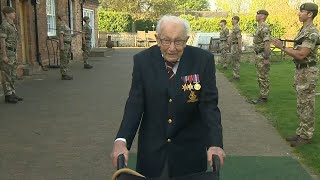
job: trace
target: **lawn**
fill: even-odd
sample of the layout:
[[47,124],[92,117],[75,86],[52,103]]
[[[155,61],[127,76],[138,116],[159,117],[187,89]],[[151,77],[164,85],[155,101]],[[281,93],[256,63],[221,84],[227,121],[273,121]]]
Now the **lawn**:
[[[295,90],[293,86],[294,65],[292,61],[288,60],[281,62],[274,57],[272,61],[270,73],[270,91],[268,103],[261,105],[257,105],[256,109],[267,117],[273,125],[279,132],[283,138],[294,133],[298,125],[298,120],[296,110],[296,97]],[[303,162],[317,172],[320,173],[320,106],[320,94],[316,98],[316,128],[312,144],[295,148],[295,152],[300,158],[301,156]],[[245,62],[241,64],[240,72],[241,80],[238,82],[234,82],[241,94],[249,99],[257,98],[259,94],[255,67],[253,63]],[[223,70],[221,66],[217,64],[217,69],[224,74],[227,78],[231,79],[232,76],[230,68],[227,70]],[[320,80],[318,82],[317,92],[320,92]]]

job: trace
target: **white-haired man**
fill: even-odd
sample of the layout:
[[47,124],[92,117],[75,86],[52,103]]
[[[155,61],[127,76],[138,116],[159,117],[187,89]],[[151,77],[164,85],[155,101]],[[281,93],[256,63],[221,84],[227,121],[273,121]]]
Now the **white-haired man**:
[[116,137],[111,157],[115,167],[118,154],[124,154],[127,160],[134,137],[139,127],[138,144],[138,149],[136,170],[145,176],[150,178],[163,176],[176,177],[189,174],[206,171],[207,167],[207,161],[211,162],[212,155],[215,154],[219,156],[222,164],[225,156],[223,149],[221,120],[220,111],[218,107],[218,91],[217,93],[214,59],[212,54],[204,50],[186,45],[190,28],[188,21],[174,16],[163,16],[157,24],[156,45],[135,55],[131,87],[126,105],[122,122]]

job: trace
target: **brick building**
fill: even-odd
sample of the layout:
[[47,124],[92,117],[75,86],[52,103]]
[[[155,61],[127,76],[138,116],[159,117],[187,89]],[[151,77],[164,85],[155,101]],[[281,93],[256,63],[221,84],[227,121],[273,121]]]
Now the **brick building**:
[[[16,23],[19,35],[19,39],[17,52],[18,56],[17,58],[19,66],[18,67],[18,72],[19,76],[22,76],[24,72],[30,72],[28,71],[22,71],[30,69],[34,65],[38,65],[38,61],[41,61],[45,65],[49,63],[49,58],[51,64],[53,64],[54,56],[58,57],[57,45],[57,41],[52,41],[56,36],[57,14],[66,14],[69,20],[69,25],[73,31],[80,31],[82,28],[82,16],[89,16],[91,20],[91,25],[93,29],[93,34],[92,43],[93,47],[97,45],[98,34],[97,29],[97,14],[98,0],[0,0],[0,5],[1,9],[5,6],[10,6],[16,9]],[[75,60],[82,60],[81,40],[82,41],[81,35],[77,35],[73,40],[72,46],[73,58]],[[3,16],[1,13],[1,19]]]

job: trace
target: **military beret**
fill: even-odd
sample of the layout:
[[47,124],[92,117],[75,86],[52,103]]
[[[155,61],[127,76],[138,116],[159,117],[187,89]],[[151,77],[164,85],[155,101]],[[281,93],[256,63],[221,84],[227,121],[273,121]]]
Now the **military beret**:
[[83,16],[83,21],[85,21],[91,19],[87,16],[85,16],[84,18]]
[[270,14],[265,10],[260,10],[256,12],[258,13],[256,14],[261,14],[269,16],[268,15]]
[[219,22],[221,23],[225,23],[226,24],[227,23],[225,19],[224,19]]
[[3,14],[7,14],[15,12],[15,9],[11,7],[7,6],[2,9]]
[[318,11],[318,5],[314,3],[305,3],[300,6],[300,10],[313,11]]
[[237,16],[235,16],[231,18],[233,19],[231,20],[235,20],[239,21],[241,19]]

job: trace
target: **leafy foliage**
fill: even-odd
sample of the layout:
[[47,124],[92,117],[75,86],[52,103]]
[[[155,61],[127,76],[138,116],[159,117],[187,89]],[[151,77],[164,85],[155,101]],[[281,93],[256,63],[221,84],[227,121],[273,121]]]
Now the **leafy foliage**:
[[100,31],[113,32],[127,32],[131,31],[131,25],[132,19],[130,15],[128,13],[116,12],[105,11],[100,9],[98,12],[99,16],[98,25],[98,27]]

